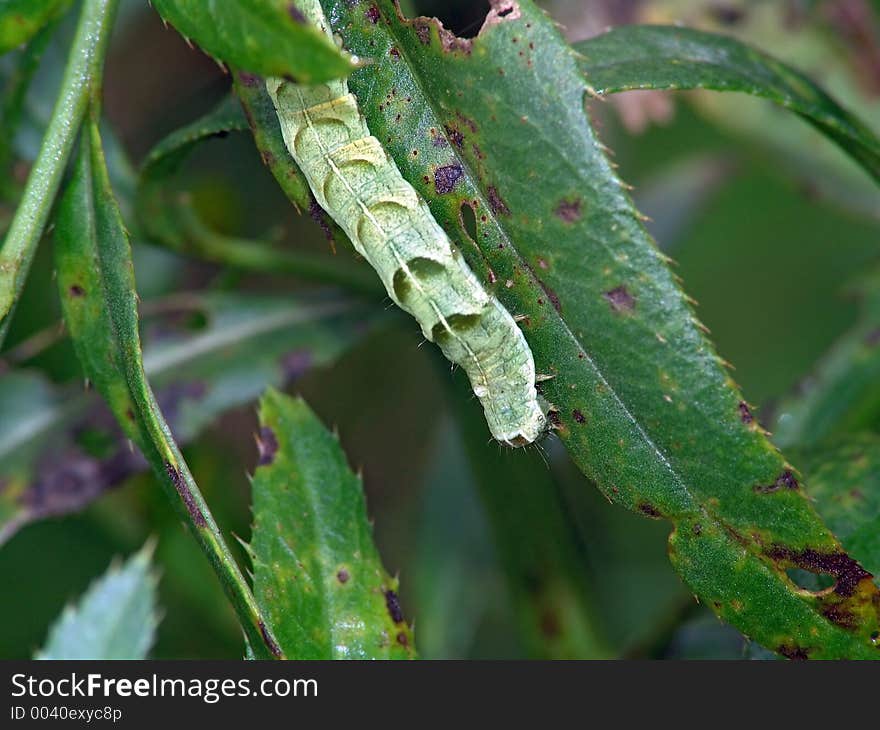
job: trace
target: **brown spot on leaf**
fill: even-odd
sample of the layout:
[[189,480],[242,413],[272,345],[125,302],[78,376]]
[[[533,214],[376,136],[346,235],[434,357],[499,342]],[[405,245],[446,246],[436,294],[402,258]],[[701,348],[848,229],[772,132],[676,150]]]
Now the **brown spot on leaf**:
[[562,310],[561,301],[556,293],[547,285],[541,280],[541,285],[548,297],[555,310],[560,313]]
[[408,647],[409,643],[408,637],[405,631],[400,631],[396,636],[397,643],[404,647]]
[[347,570],[343,568],[338,571],[336,576],[339,583],[343,584],[347,583],[350,578],[350,574]]
[[378,7],[375,5],[370,5],[365,13],[366,18],[373,24],[377,24],[381,16]]
[[389,589],[384,592],[387,610],[394,623],[403,623],[404,617],[398,596],[395,591]]
[[578,424],[586,424],[586,419],[583,413],[578,409],[572,410],[572,416]]
[[476,122],[472,119],[463,114],[461,111],[456,111],[456,116],[462,124],[463,123],[472,133],[476,134],[478,130]]
[[809,659],[809,650],[793,645],[782,644],[776,648],[776,652],[790,660],[805,660]]
[[793,490],[799,489],[799,483],[793,473],[789,470],[786,470],[778,476],[772,484],[768,485],[755,485],[754,491],[761,494],[768,494],[778,491],[782,489]]
[[647,502],[643,502],[638,505],[638,510],[643,514],[653,519],[660,519],[662,516],[661,512],[654,506]]
[[828,575],[835,579],[833,593],[843,597],[848,597],[854,594],[859,583],[866,580],[870,581],[873,576],[858,564],[855,560],[845,553],[823,553],[811,548],[796,550],[780,545],[773,545],[765,552],[770,559],[780,563],[785,567],[797,567],[819,575],[823,574]]
[[608,302],[614,312],[619,313],[629,313],[634,310],[636,303],[634,296],[630,293],[625,285],[621,285],[604,293],[603,296]]
[[449,193],[453,191],[458,181],[463,176],[463,170],[461,166],[457,164],[452,164],[436,168],[434,175],[434,181],[436,192],[441,195]]
[[79,285],[75,284],[70,286],[69,291],[70,295],[77,298],[85,295],[85,290]]
[[857,628],[858,621],[854,613],[841,604],[837,603],[833,604],[822,605],[820,610],[825,617],[833,623],[849,630]]
[[[464,142],[464,136],[460,130],[450,125],[446,125],[445,128],[446,134],[450,142],[452,142],[457,148],[461,149]],[[438,139],[443,139],[442,137],[438,137]]]
[[438,23],[439,34],[443,50],[447,52],[461,52],[465,54],[470,54],[472,47],[472,40],[468,38],[463,38],[459,37]]
[[488,201],[493,214],[498,215],[510,215],[510,210],[500,195],[496,187],[492,186],[488,186],[487,193]]
[[421,43],[426,45],[430,44],[431,38],[430,22],[425,19],[418,19],[413,22],[413,27]]
[[258,460],[258,466],[268,465],[272,464],[279,447],[277,439],[274,432],[271,428],[265,426],[261,428],[257,441],[258,451],[259,455]]
[[579,220],[582,214],[581,210],[582,202],[579,197],[574,199],[564,199],[560,202],[555,210],[556,216],[560,218],[563,222],[571,224]]
[[746,424],[750,424],[755,420],[748,405],[745,401],[741,401],[738,407],[740,415],[741,421]]

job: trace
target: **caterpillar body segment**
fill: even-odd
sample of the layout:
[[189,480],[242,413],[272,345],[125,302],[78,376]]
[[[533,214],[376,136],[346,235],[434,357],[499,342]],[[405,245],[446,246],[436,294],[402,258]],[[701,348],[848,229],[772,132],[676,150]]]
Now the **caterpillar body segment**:
[[[266,84],[276,110],[287,148],[305,176],[318,203],[341,226],[357,250],[377,272],[392,300],[417,320],[426,339],[436,343],[448,359],[464,369],[483,408],[492,435],[498,441],[514,447],[532,443],[546,433],[548,424],[536,392],[534,359],[523,334],[508,311],[483,286],[464,261],[415,189],[407,182],[378,140],[372,135],[345,80],[310,87],[272,77]],[[298,8],[311,20],[326,30],[326,24],[318,0],[298,1]]]

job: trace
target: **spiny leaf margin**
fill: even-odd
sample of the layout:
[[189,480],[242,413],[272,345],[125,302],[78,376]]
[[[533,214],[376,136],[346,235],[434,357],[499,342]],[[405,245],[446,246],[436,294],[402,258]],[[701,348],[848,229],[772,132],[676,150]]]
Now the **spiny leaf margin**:
[[397,594],[398,580],[387,575],[372,539],[372,527],[367,517],[361,479],[350,471],[337,437],[325,428],[305,402],[269,389],[260,401],[259,463],[252,478],[254,523],[250,551],[252,557],[254,593],[259,606],[268,618],[282,649],[291,659],[414,659],[413,633],[402,614]]

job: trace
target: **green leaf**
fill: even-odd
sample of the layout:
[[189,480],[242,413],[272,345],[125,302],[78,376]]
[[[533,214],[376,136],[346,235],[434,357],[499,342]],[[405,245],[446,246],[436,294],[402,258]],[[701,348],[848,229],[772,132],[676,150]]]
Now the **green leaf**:
[[875,276],[861,289],[862,313],[857,324],[834,344],[796,393],[785,399],[774,408],[774,441],[782,448],[794,447],[803,448],[825,441],[834,436],[880,427],[880,293]]
[[307,83],[324,81],[345,76],[355,67],[353,60],[342,53],[318,30],[307,23],[286,0],[154,0],[152,4],[163,18],[174,26],[183,36],[199,45],[205,52],[230,65],[257,74],[294,78]]
[[880,435],[862,433],[805,451],[803,460],[805,472],[809,475],[808,494],[814,501],[819,512],[845,547],[868,571],[880,576]]
[[789,66],[758,50],[731,37],[677,26],[634,25],[615,28],[603,35],[575,44],[581,55],[580,65],[593,91],[600,96],[636,89],[705,89],[740,92],[768,99],[796,113],[821,131],[858,161],[874,179],[880,181],[880,139],[858,119],[839,105],[811,79]]
[[[554,376],[542,384],[543,395],[554,407],[556,432],[580,468],[617,504],[674,523],[669,550],[674,565],[700,599],[746,634],[788,656],[880,658],[869,637],[880,624],[876,587],[825,527],[800,489],[790,467],[759,427],[694,316],[691,307],[596,140],[583,107],[589,92],[578,58],[553,24],[532,2],[497,0],[481,33],[475,39],[458,39],[428,19],[401,19],[390,0],[378,0],[379,23],[365,16],[366,3],[331,0],[323,5],[348,50],[375,60],[349,78],[372,130],[457,242],[474,270],[520,320],[541,374]],[[818,555],[835,569],[838,584],[831,594],[807,595],[788,577],[787,569],[804,565],[807,555]],[[841,601],[859,618],[854,626],[834,623],[821,609]]]
[[[311,296],[311,302],[285,295],[274,297],[215,292],[183,293],[142,306],[151,316],[146,331],[158,330],[162,336],[148,338],[144,356],[145,369],[178,444],[190,443],[222,413],[256,400],[268,385],[285,387],[312,369],[333,362],[371,330],[354,301]],[[0,484],[0,546],[25,524],[44,518],[79,511],[132,474],[148,467],[139,454],[133,451],[98,397],[79,386],[57,387],[35,372],[14,370],[0,376]],[[184,322],[205,318],[198,330],[187,329]]]
[[157,606],[157,588],[158,578],[151,565],[153,545],[149,543],[122,565],[111,565],[107,572],[92,584],[76,605],[68,606],[51,629],[45,647],[36,654],[35,658],[45,660],[144,660],[154,642],[159,618]]
[[253,478],[253,502],[254,524],[251,546],[255,597],[274,630],[282,649],[290,659],[374,659],[413,658],[414,652],[412,632],[404,619],[397,595],[398,580],[387,575],[372,539],[372,527],[368,521],[360,477],[351,472],[336,436],[327,431],[303,401],[290,398],[270,389],[260,402],[260,461]]
[[69,6],[72,0],[0,0],[0,54],[7,52],[31,39],[39,30],[61,15]]
[[[477,494],[476,485],[456,428],[449,418],[443,418],[423,483],[419,491],[419,504],[415,527],[416,543],[408,571],[411,575],[408,594],[413,602],[413,615],[418,617],[420,657],[431,660],[472,658],[481,640],[481,627],[491,626],[493,635],[500,634],[503,638],[501,658],[521,658],[524,654],[511,639],[516,635],[512,607],[491,542],[487,520]],[[511,626],[508,631],[498,630],[499,614],[506,620],[504,627]]]
[[[714,4],[688,1],[686,11],[679,0],[651,2],[651,15],[637,14],[653,23],[681,24],[736,37],[801,71],[817,81],[847,110],[854,113],[876,132],[880,130],[880,111],[866,62],[871,56],[870,46],[856,40],[861,32],[877,22],[877,14],[868,9],[870,2],[857,1],[858,11],[854,14],[848,12],[854,5],[829,6],[821,2],[803,3],[794,15],[786,2],[763,3],[760,7],[738,0],[723,7],[739,10],[735,23],[729,23]],[[696,93],[683,95],[681,100],[714,126],[731,133],[743,143],[744,156],[769,160],[781,175],[789,175],[809,189],[811,202],[822,201],[850,213],[876,220],[880,214],[880,189],[856,162],[815,128],[775,105],[746,100],[739,94]]]
[[175,442],[145,376],[141,353],[135,285],[130,245],[110,184],[97,123],[97,109],[93,108],[80,140],[80,153],[74,173],[59,205],[55,237],[58,280],[64,317],[84,371],[107,402],[122,430],[139,446],[169,498],[210,561],[254,649],[264,658],[282,658],[261,617],[251,594]]
[[74,146],[91,93],[98,92],[105,54],[118,0],[84,0],[76,33],[53,113],[37,158],[31,170],[20,202],[0,250],[0,348],[8,331],[13,312],[26,280],[30,265],[49,218],[70,155]]
[[140,175],[137,196],[137,217],[144,234],[152,240],[178,252],[245,270],[295,275],[310,280],[339,284],[350,290],[376,295],[381,288],[367,268],[362,265],[326,255],[287,251],[267,241],[241,239],[222,235],[212,230],[200,219],[187,198],[172,188],[170,182],[186,158],[198,145],[211,138],[224,137],[230,132],[248,129],[248,123],[237,98],[229,96],[205,116],[167,136],[147,156]]
[[485,446],[485,423],[477,410],[464,408],[468,401],[459,398],[458,422],[465,451],[468,456],[509,588],[511,601],[518,616],[523,643],[531,657],[547,659],[587,659],[608,658],[611,654],[595,605],[594,579],[574,523],[566,509],[559,484],[539,453],[522,450],[506,453]]

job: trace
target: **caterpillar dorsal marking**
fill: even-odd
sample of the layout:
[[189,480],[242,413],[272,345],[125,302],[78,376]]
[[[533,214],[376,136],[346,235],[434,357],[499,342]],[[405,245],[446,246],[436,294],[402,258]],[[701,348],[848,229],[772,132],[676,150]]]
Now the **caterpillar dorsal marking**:
[[[548,429],[547,418],[537,398],[534,357],[515,319],[481,284],[432,215],[426,202],[402,175],[379,141],[371,134],[345,79],[309,87],[275,77],[266,80],[287,148],[305,176],[319,205],[341,226],[357,250],[377,272],[392,300],[417,320],[426,339],[437,343],[447,358],[464,369],[481,404],[494,439],[511,446],[522,446],[538,440]],[[300,12],[329,35],[329,28],[318,0],[296,0]]]

